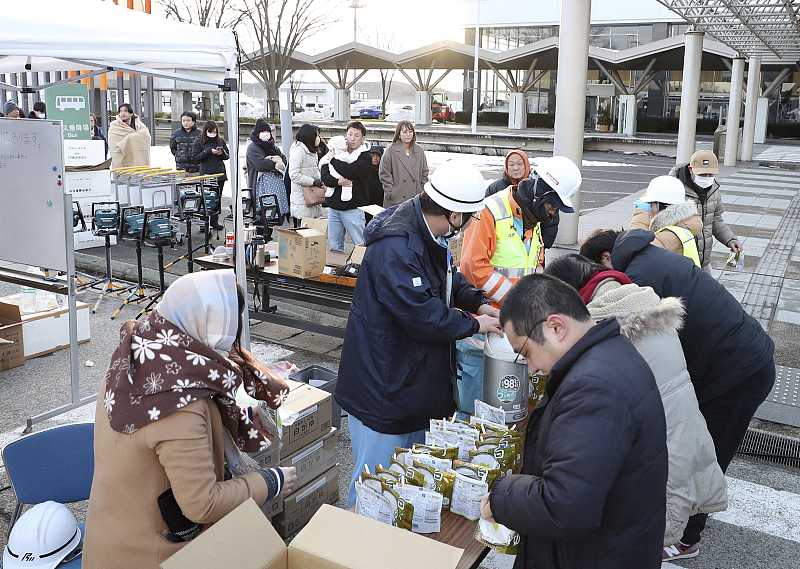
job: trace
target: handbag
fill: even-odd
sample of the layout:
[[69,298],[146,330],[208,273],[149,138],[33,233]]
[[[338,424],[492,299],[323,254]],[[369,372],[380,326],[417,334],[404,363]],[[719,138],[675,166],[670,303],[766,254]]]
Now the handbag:
[[303,194],[306,206],[311,207],[320,204],[325,203],[326,199],[325,194],[327,188],[316,186],[302,186]]
[[290,210],[289,201],[287,198],[284,183],[284,177],[282,173],[277,171],[267,171],[259,173],[259,175],[256,186],[256,204],[260,203],[260,197],[263,195],[275,195],[278,203],[281,215],[288,214]]

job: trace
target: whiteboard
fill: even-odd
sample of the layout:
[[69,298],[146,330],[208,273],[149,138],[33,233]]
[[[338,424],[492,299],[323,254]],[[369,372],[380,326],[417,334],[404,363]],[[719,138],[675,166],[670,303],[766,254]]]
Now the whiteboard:
[[61,121],[34,119],[0,118],[0,259],[53,270],[68,271],[68,256],[71,252],[72,226],[67,227],[67,220],[71,218],[71,201],[64,191],[64,166]]

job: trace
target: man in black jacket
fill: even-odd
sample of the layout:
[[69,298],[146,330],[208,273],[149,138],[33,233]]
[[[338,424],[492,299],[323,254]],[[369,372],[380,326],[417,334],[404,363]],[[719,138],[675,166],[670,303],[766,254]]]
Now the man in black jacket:
[[[334,194],[326,200],[329,207],[328,220],[328,243],[332,251],[344,252],[344,231],[349,234],[354,244],[364,243],[365,213],[357,208],[369,204],[369,185],[373,168],[370,147],[366,142],[366,127],[360,121],[353,121],[348,124],[346,132],[347,148],[350,160],[345,161],[336,157],[333,150],[329,150],[330,162],[321,166],[321,180],[326,187],[334,188]],[[342,186],[352,186],[352,199],[342,200]],[[331,165],[339,177],[332,176],[330,170]],[[358,157],[353,159],[354,154]]]
[[649,366],[629,340],[620,334],[619,324],[613,318],[595,324],[579,294],[573,288],[555,278],[542,275],[529,275],[519,280],[506,297],[499,317],[511,345],[527,362],[530,369],[548,373],[544,396],[528,421],[521,474],[505,476],[482,500],[481,516],[519,532],[523,540],[513,568],[595,567],[605,569],[660,569],[666,510],[665,490],[668,470],[665,417],[660,394]]
[[193,112],[187,111],[181,114],[181,128],[172,133],[169,143],[170,149],[175,158],[176,166],[176,170],[182,170],[188,173],[197,173],[200,169],[200,165],[193,160],[192,150],[195,139],[199,137],[201,132],[196,126],[196,116]]
[[478,169],[461,161],[451,160],[439,167],[431,177],[422,194],[377,214],[365,231],[367,250],[358,275],[343,345],[335,399],[349,414],[349,427],[355,467],[350,486],[349,508],[355,504],[355,482],[366,464],[370,469],[379,464],[387,466],[396,446],[407,448],[414,443],[423,443],[430,419],[453,415],[456,407],[454,384],[456,377],[455,340],[477,333],[500,332],[497,309],[457,271],[453,270],[447,238],[454,238],[483,206],[484,180]]
[[[715,445],[718,462],[724,473],[733,458],[757,409],[769,394],[775,382],[774,343],[759,324],[724,287],[687,257],[650,245],[655,234],[641,229],[619,233],[612,229],[594,232],[581,246],[581,254],[615,270],[625,272],[636,285],[651,287],[661,297],[681,297],[686,308],[686,323],[679,333],[688,368],[700,407]],[[707,514],[697,514],[690,519],[682,539],[669,559],[697,556],[701,534],[707,518]]]

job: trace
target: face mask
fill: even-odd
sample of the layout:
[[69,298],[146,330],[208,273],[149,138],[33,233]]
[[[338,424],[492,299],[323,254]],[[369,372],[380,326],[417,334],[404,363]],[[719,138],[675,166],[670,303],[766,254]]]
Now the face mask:
[[215,133],[207,133],[207,137],[212,138],[212,139],[217,137],[217,134]]
[[315,140],[315,146],[319,146],[321,142],[321,140],[319,136],[317,136]]
[[693,180],[696,186],[706,189],[711,187],[716,179],[712,176],[710,177],[700,176],[695,176]]
[[464,214],[462,214],[462,222],[460,226],[456,227],[451,224],[451,231],[443,236],[447,241],[453,241],[459,239],[462,235],[462,230],[464,226],[468,223],[470,218],[464,221]]
[[266,141],[270,140],[271,136],[270,132],[265,131],[261,131],[258,135],[261,141]]
[[40,119],[45,119],[46,117],[45,113],[35,112],[36,116]]

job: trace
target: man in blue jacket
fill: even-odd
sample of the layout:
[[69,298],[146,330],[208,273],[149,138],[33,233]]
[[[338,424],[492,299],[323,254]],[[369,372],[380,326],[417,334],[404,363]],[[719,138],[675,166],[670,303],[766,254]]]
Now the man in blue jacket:
[[459,273],[453,270],[447,240],[457,238],[475,213],[483,209],[485,183],[480,172],[468,163],[452,159],[435,170],[421,195],[377,215],[365,230],[366,255],[361,265],[349,316],[339,369],[335,399],[349,414],[349,426],[355,467],[350,487],[349,507],[355,504],[355,482],[366,465],[371,471],[378,463],[387,466],[396,446],[407,448],[414,443],[422,443],[430,419],[453,415],[456,408],[456,380],[455,341],[477,333],[500,332],[497,309]]
[[572,287],[550,276],[529,275],[519,280],[505,298],[499,318],[512,346],[527,362],[530,369],[548,373],[544,397],[535,408],[528,422],[521,474],[505,476],[482,500],[481,516],[518,532],[523,540],[513,568],[549,569],[563,567],[609,569],[660,569],[666,510],[665,492],[668,469],[665,417],[660,394],[649,366],[630,341],[620,334],[618,322],[612,318],[595,324],[579,294]]

